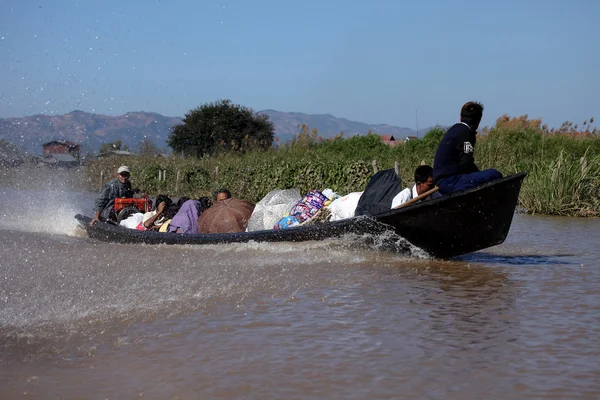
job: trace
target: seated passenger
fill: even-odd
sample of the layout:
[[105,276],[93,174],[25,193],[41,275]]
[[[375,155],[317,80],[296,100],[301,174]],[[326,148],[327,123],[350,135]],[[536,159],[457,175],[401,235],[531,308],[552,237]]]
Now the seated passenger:
[[205,210],[209,208],[213,205],[213,202],[209,197],[203,196],[198,199],[199,203],[200,201],[200,205],[203,213],[204,209]]
[[466,190],[486,182],[502,178],[502,174],[495,169],[479,170],[474,161],[474,152],[477,130],[482,118],[483,106],[476,102],[468,102],[462,107],[460,115],[460,122],[452,126],[446,133],[437,148],[434,160],[434,166],[433,179],[441,194],[449,194],[453,192]]
[[[412,188],[406,188],[399,193],[393,198],[391,208],[395,208],[400,205],[405,203],[414,198],[434,188],[433,179],[433,170],[431,166],[426,165],[422,165],[417,167],[414,173],[414,179],[415,183]],[[423,199],[429,199],[431,195],[430,195]]]
[[172,218],[166,232],[173,233],[198,233],[198,227],[197,220],[201,212],[201,203],[197,200],[186,200],[181,206],[177,214]]
[[172,218],[166,231],[170,233],[198,233],[198,219],[204,210],[208,208],[212,205],[212,201],[207,197],[201,197],[200,200],[188,200],[183,203],[176,215]]
[[92,226],[102,218],[106,220],[114,219],[114,202],[116,198],[131,198],[134,194],[130,180],[130,171],[128,166],[120,166],[118,169],[114,179],[106,183],[100,195],[95,203],[95,215],[88,225]]
[[159,232],[164,232],[162,233],[168,232],[168,228],[173,217],[177,214],[183,203],[185,203],[190,198],[185,196],[178,199],[177,203],[169,205],[163,212],[165,220],[163,224],[159,227]]
[[169,207],[173,204],[172,200],[166,195],[158,195],[155,203],[156,207],[155,209],[144,214],[142,221],[142,227],[139,229],[146,230],[154,230],[158,231],[163,223],[167,220],[166,216],[166,212]]
[[224,189],[219,189],[216,193],[215,191],[214,197],[215,201],[221,201],[232,197],[232,196],[231,192],[227,189],[226,189],[222,188]]

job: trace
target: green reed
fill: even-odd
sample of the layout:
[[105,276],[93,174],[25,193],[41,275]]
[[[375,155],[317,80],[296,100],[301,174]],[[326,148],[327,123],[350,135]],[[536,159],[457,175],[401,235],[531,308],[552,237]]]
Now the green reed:
[[[119,165],[126,164],[131,167],[134,184],[151,195],[163,193],[176,197],[184,195],[194,197],[210,194],[219,187],[226,187],[237,197],[257,202],[271,190],[297,187],[303,193],[313,189],[330,188],[341,195],[356,191],[362,191],[376,170],[391,168],[397,163],[405,186],[412,185],[414,169],[421,163],[432,165],[435,151],[445,131],[441,128],[434,128],[421,140],[412,140],[393,146],[386,145],[374,134],[320,141],[315,135],[301,135],[291,142],[276,149],[243,153],[229,153],[203,158],[158,157],[116,157],[94,160],[87,165],[86,170],[90,189],[99,190],[102,184],[111,178]],[[600,181],[600,139],[594,135],[587,137],[570,137],[566,135],[549,134],[539,129],[492,129],[489,133],[479,136],[475,150],[476,161],[480,169],[495,168],[506,175],[523,171],[529,174],[524,182],[520,197],[520,205],[531,213],[576,216],[599,216],[598,189]]]
[[521,205],[531,213],[571,216],[600,216],[600,156],[589,157],[587,151],[581,158],[570,156],[562,149],[557,158],[549,162],[534,162],[530,169],[528,179],[521,192],[520,201]]

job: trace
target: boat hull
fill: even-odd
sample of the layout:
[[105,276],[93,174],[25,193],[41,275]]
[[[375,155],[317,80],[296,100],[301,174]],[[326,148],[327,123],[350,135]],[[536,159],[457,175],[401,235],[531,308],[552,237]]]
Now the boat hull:
[[522,173],[488,183],[466,192],[455,193],[425,202],[417,203],[401,213],[387,212],[376,217],[378,221],[394,227],[395,233],[429,253],[439,258],[447,258],[479,250],[503,243],[508,235],[517,204],[522,182],[526,174]]
[[260,242],[295,242],[313,240],[321,240],[332,237],[339,237],[349,233],[360,234],[380,234],[393,228],[366,217],[356,218],[324,224],[317,224],[277,230],[267,230],[247,232],[209,234],[194,234],[164,233],[131,229],[103,222],[96,223],[93,227],[88,226],[92,218],[78,214],[75,217],[91,238],[112,242],[127,243],[166,244],[209,244],[240,243],[253,241]]
[[91,218],[79,214],[75,216],[91,238],[112,242],[125,243],[168,244],[209,244],[240,243],[252,241],[261,242],[294,242],[323,239],[342,236],[346,234],[363,234],[380,235],[386,232],[392,232],[437,258],[449,258],[479,250],[502,243],[508,234],[517,203],[522,182],[526,174],[521,173],[488,183],[471,190],[413,204],[404,208],[393,210],[371,217],[357,217],[345,220],[295,227],[287,229],[217,234],[181,234],[134,230],[102,222],[89,226]]

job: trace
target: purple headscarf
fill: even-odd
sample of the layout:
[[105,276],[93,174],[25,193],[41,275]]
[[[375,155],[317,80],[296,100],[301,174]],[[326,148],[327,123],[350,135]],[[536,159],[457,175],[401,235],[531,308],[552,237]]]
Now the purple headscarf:
[[180,229],[180,233],[198,233],[198,225],[197,221],[199,216],[201,213],[201,205],[199,201],[195,200],[187,200],[182,205],[177,213],[172,219],[166,232],[173,233],[177,232],[178,227]]

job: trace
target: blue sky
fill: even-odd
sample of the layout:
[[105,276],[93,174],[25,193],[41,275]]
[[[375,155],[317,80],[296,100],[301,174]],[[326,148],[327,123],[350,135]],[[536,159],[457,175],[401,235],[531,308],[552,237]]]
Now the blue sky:
[[598,46],[600,38],[600,2],[589,0],[551,1],[433,0],[411,1],[284,1],[280,0],[196,1],[159,0],[84,1],[56,0],[51,2],[3,0],[0,7],[0,118],[38,114],[63,114],[75,109],[117,116],[128,111],[152,111],[171,116],[182,116],[189,110],[207,102],[226,98],[256,110],[271,109],[311,113],[324,113],[368,123],[382,123],[415,128],[417,109],[420,127],[455,123],[461,105],[468,100],[480,100],[485,106],[483,125],[492,125],[501,114],[538,116],[553,127],[568,119],[580,124],[591,117],[600,117],[600,74],[595,71],[600,61]]

